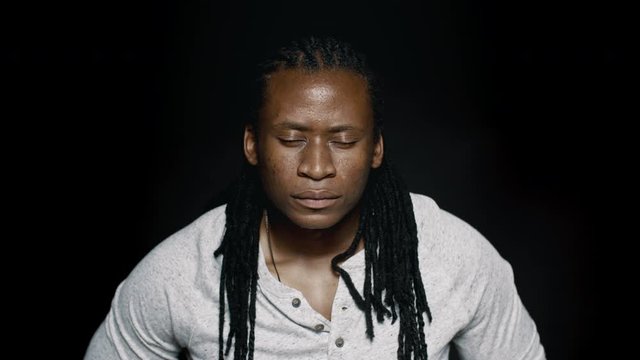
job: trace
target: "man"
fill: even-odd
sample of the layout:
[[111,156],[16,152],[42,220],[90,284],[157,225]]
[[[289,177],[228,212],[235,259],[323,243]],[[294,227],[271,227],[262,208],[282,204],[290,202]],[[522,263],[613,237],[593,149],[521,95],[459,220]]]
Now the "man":
[[91,342],[85,359],[173,359],[184,349],[192,359],[228,358],[239,359],[447,359],[452,342],[463,359],[545,359],[545,355],[535,325],[517,295],[510,266],[481,235],[461,220],[444,211],[426,196],[408,193],[397,174],[386,164],[375,80],[362,58],[346,44],[330,39],[311,39],[287,46],[263,66],[256,116],[244,129],[244,152],[248,163],[228,204],[210,211],[157,246],[118,288],[109,314]]

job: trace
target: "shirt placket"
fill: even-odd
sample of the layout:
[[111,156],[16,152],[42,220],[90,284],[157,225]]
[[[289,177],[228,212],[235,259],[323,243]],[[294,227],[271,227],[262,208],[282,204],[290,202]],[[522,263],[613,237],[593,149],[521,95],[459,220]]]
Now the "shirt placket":
[[[340,277],[332,309],[332,328],[329,334],[328,345],[328,359],[352,359],[354,354],[349,351],[352,340],[349,335],[353,333],[354,329],[364,314],[359,310],[342,279]],[[350,273],[356,289],[360,288],[362,282],[357,269],[350,269],[344,268]]]

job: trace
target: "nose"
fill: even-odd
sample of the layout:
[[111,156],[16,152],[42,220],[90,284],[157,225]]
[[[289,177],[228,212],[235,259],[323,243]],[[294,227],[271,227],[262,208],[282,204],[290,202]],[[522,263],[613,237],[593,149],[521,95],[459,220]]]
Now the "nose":
[[321,180],[325,178],[336,176],[336,169],[334,165],[331,152],[327,145],[317,141],[308,143],[301,154],[301,160],[297,170],[298,176],[307,177],[316,180]]

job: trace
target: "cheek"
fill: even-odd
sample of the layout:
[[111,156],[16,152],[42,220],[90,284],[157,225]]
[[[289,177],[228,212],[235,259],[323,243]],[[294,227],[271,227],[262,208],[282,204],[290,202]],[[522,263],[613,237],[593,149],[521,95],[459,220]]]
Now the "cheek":
[[282,155],[273,149],[274,144],[271,144],[270,140],[261,139],[258,149],[259,159],[259,167],[263,176],[267,176],[269,178],[273,178],[281,174],[286,167],[284,164],[288,162]]
[[263,160],[261,168],[262,174],[262,178],[266,181],[266,185],[273,190],[280,191],[286,188],[285,185],[291,181],[290,179],[296,175],[295,171],[291,173],[292,169],[296,169],[296,161],[292,158],[284,156],[266,156]]
[[337,162],[339,180],[343,189],[349,198],[355,198],[359,199],[366,186],[370,169],[370,164],[365,161],[350,159],[344,159]]
[[362,154],[358,156],[347,156],[339,157],[335,160],[335,164],[339,171],[343,176],[352,178],[355,177],[367,177],[371,164],[371,158],[365,155],[366,154]]

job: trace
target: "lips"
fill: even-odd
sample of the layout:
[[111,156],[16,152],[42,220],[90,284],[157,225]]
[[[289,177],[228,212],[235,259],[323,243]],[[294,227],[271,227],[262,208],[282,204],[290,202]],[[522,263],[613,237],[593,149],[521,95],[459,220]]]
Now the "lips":
[[312,199],[316,200],[331,199],[335,199],[341,196],[326,190],[308,190],[303,192],[292,195],[294,198],[301,199]]
[[292,196],[298,203],[307,208],[314,209],[321,209],[326,208],[334,204],[341,196],[332,192],[324,190],[308,190],[292,195]]

